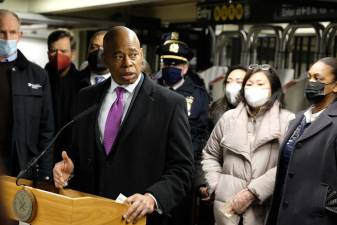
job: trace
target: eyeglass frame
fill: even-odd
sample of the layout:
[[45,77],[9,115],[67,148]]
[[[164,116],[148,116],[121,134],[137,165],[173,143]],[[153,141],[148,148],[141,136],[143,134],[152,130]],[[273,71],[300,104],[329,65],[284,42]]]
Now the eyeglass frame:
[[257,69],[261,70],[265,70],[266,71],[272,68],[272,66],[268,64],[251,64],[246,68],[249,70],[259,70]]

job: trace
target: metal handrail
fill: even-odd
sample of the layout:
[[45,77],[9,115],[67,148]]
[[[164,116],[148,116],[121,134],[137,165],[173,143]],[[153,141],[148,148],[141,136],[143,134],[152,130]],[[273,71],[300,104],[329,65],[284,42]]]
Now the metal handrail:
[[[233,31],[224,31],[219,34],[216,39],[216,46],[214,58],[214,65],[220,65],[222,64],[222,60],[220,63],[219,57],[220,59],[219,54],[222,54],[224,51],[226,54],[226,49],[225,47],[228,42],[228,39],[233,38],[231,37],[239,36],[241,40],[242,46],[242,51],[245,47],[246,42],[247,38],[247,33],[243,30],[239,29],[241,30]],[[240,60],[242,64],[243,56],[243,52],[241,52],[241,58]]]
[[209,26],[207,27],[210,33],[212,39],[211,46],[211,63],[212,61],[215,66],[216,64],[215,65],[216,61],[215,63],[216,58],[215,55],[216,49],[215,51],[216,47],[215,48],[216,44],[216,37],[214,29],[212,26]]
[[[321,45],[324,27],[322,24],[316,23],[312,23],[310,24],[289,24],[284,30],[282,37],[280,51],[280,59],[279,63],[278,68],[284,68],[289,67],[292,57],[291,46],[291,42],[293,39],[295,35],[297,29],[304,28],[313,28],[315,32],[316,36],[316,52],[314,58],[315,62],[320,57],[321,53]],[[285,62],[285,55],[287,51],[288,49],[288,63]]]
[[273,31],[276,38],[275,49],[274,61],[275,65],[277,65],[279,60],[278,55],[279,48],[281,41],[283,28],[279,26],[269,25],[256,25],[252,27],[251,27],[249,31],[247,41],[246,48],[244,52],[246,57],[245,62],[246,65],[253,63],[256,63],[257,53],[257,43],[258,37],[262,30],[263,31]]
[[323,33],[322,41],[321,44],[320,49],[321,47],[321,53],[320,57],[331,56],[333,55],[329,53],[332,48],[335,35],[336,37],[337,27],[337,23],[330,23],[325,29]]

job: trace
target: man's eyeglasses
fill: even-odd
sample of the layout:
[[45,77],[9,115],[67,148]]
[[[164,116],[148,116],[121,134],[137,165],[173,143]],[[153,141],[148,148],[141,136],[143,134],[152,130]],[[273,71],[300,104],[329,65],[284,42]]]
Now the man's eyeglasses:
[[252,64],[248,66],[248,69],[251,70],[258,70],[256,69],[265,70],[269,70],[271,67],[271,65],[267,64],[260,64],[262,65],[258,64]]

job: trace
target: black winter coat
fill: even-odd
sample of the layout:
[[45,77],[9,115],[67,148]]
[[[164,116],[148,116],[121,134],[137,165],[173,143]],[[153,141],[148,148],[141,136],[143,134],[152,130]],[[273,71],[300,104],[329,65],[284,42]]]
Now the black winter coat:
[[[59,72],[55,71],[51,66],[49,62],[45,67],[48,73],[50,81],[51,87],[52,100],[54,112],[55,124],[55,130],[57,131],[71,120],[74,114],[74,105],[76,101],[77,95],[80,89],[80,80],[79,73],[76,68],[74,64],[71,64],[69,70],[65,76],[61,78]],[[55,161],[57,162],[61,160],[61,154],[62,150],[70,148],[71,146],[72,133],[70,127],[69,129],[64,130],[57,140],[55,144],[55,149],[54,153]]]
[[[48,145],[52,138],[54,133],[54,122],[51,95],[51,91],[47,72],[37,65],[28,61],[20,51],[18,51],[18,57],[15,65],[10,72],[12,89],[13,115],[12,144],[12,151],[18,156],[9,160],[9,167],[18,163],[20,170],[24,169],[29,161],[31,161],[33,157],[35,157]],[[53,164],[52,151],[48,151],[44,158],[41,159],[39,163],[39,177],[51,176]],[[18,160],[18,162],[13,162],[13,160]],[[15,176],[18,174],[9,174]]]
[[[161,216],[154,212],[148,218],[148,224],[167,224],[171,210],[180,202],[190,188],[191,184],[193,165],[193,158],[188,120],[186,110],[186,102],[183,97],[152,82],[148,77],[144,77],[137,86],[128,110],[122,123],[115,143],[110,154],[106,157],[100,138],[98,124],[99,106],[96,111],[74,124],[73,137],[74,148],[71,155],[75,165],[75,176],[72,181],[73,186],[78,190],[114,199],[121,193],[127,196],[137,193],[151,193],[156,199],[160,208],[164,211]],[[77,112],[80,112],[96,104],[100,106],[111,83],[111,77],[101,83],[81,90],[79,96]]]
[[[279,170],[277,173],[274,196],[270,213],[266,225],[333,225],[337,224],[337,215],[325,209],[327,193],[329,188],[332,190],[337,190],[337,100],[323,112],[319,116],[304,132],[295,144],[295,148],[290,159],[283,187],[281,188]],[[285,144],[296,128],[303,117],[303,111],[290,123],[288,133],[282,146]],[[280,192],[284,194],[279,196]]]

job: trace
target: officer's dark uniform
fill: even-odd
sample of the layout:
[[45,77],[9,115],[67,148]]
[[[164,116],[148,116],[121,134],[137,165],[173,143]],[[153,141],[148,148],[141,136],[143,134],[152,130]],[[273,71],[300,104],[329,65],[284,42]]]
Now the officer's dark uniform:
[[209,98],[208,94],[205,89],[200,86],[195,84],[190,77],[187,76],[182,86],[175,90],[178,93],[184,96],[186,100],[188,113],[189,122],[191,129],[191,133],[193,148],[195,159],[199,158],[203,147],[208,137],[207,126],[208,128],[208,112]]
[[[191,133],[193,148],[193,152],[196,160],[198,159],[206,141],[208,137],[208,110],[210,98],[205,88],[189,76],[190,72],[188,71],[184,79],[182,86],[178,87],[175,91],[183,95],[186,99],[189,121],[191,129]],[[179,40],[179,35],[176,31],[166,34],[164,43],[159,48],[158,52],[160,55],[161,60],[163,60],[164,64],[168,64],[167,63],[175,65],[182,64],[186,64],[193,56],[191,51],[187,44]]]
[[[186,100],[189,122],[191,129],[191,136],[192,140],[194,157],[195,157],[196,167],[200,169],[199,162],[202,150],[208,138],[208,110],[210,98],[204,87],[194,81],[187,73],[184,78],[182,85],[175,89],[176,92],[184,96]],[[158,52],[163,63],[173,65],[186,64],[191,59],[193,55],[187,44],[179,40],[179,33],[173,32],[166,37],[164,44],[160,46]],[[193,194],[192,194],[186,198],[179,207],[172,212],[173,217],[172,225],[187,225],[192,224],[194,210],[193,209]],[[192,186],[192,193],[197,188]],[[182,82],[180,81],[176,83]]]

